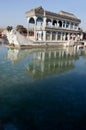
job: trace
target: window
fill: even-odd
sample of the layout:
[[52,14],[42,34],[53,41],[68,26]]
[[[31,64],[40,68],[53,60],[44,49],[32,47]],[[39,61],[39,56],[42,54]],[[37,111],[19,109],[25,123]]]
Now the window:
[[69,22],[66,23],[66,28],[69,28]]

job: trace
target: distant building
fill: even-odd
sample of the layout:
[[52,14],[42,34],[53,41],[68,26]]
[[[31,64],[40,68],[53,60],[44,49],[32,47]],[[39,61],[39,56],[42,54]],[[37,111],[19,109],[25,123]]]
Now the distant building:
[[31,32],[32,36],[32,39],[36,41],[64,41],[69,40],[71,39],[76,40],[81,37],[82,39],[82,32],[79,28],[79,24],[81,23],[81,20],[77,18],[74,14],[62,11],[61,11],[58,13],[56,13],[44,10],[41,6],[40,7],[32,9],[31,10],[26,12],[25,14],[27,19],[28,29],[29,35]]

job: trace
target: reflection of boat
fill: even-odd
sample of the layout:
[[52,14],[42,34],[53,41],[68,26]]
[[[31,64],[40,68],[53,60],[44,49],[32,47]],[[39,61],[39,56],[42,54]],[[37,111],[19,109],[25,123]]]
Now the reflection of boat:
[[17,63],[17,62],[22,60],[28,56],[32,54],[34,54],[32,53],[40,50],[41,49],[13,49],[9,48],[8,51],[7,59],[11,61],[13,62],[11,63]]
[[16,63],[21,60],[28,55],[28,54],[27,50],[23,51],[23,49],[21,53],[21,50],[17,49],[10,49],[9,48],[8,53],[7,59],[12,61],[12,63]]
[[[8,50],[8,54],[7,58],[10,60],[11,60],[12,63],[16,63],[16,64],[20,62],[21,60],[22,62],[23,63],[27,74],[34,78],[39,78],[47,76],[54,74],[61,73],[65,72],[74,68],[74,62],[78,59],[81,54],[80,50],[78,50],[73,47],[70,47],[66,48],[44,48],[40,49],[42,48],[24,49],[13,49],[9,48]],[[84,49],[83,52],[84,54]]]
[[48,49],[44,51],[41,51],[34,53],[34,57],[33,58],[32,63],[28,64],[26,68],[27,69],[27,73],[33,77],[34,78],[39,78],[48,76],[53,74],[62,73],[69,70],[74,68],[74,62],[78,57],[77,53],[75,52],[74,48],[70,48],[66,50],[67,49],[57,49],[53,48],[55,49]]

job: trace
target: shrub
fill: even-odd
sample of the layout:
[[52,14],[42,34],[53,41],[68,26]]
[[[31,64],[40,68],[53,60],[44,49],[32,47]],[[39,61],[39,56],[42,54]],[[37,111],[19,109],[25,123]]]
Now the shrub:
[[6,30],[7,29],[9,31],[10,31],[14,28],[11,26],[7,26]]
[[27,29],[22,25],[17,25],[16,27],[16,31],[17,31],[22,34],[27,34]]

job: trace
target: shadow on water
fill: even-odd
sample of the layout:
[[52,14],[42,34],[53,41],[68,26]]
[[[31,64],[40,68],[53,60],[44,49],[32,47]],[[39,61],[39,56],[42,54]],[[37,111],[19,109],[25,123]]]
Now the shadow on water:
[[0,55],[0,74],[1,72],[0,79],[0,127],[2,127],[0,130],[31,130],[35,129],[40,130],[61,130],[86,129],[86,88],[85,90],[86,82],[86,78],[85,80],[86,73],[84,70],[86,69],[85,60],[85,51],[83,50],[78,51],[73,48],[61,49],[63,48],[45,49],[26,49],[24,50],[8,49],[1,46],[0,52],[3,56]]

